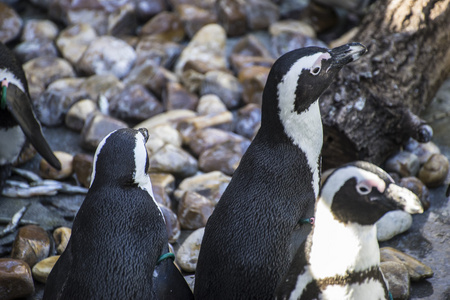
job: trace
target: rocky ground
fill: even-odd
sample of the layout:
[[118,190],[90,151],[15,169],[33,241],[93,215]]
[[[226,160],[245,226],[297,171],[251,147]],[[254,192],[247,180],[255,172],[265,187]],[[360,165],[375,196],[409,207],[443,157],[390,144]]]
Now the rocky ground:
[[[9,20],[0,26],[0,40],[5,41],[22,61],[30,87],[30,94],[44,128],[44,134],[65,165],[63,172],[54,172],[41,164],[40,156],[24,155],[19,167],[70,185],[65,187],[39,182],[40,193],[26,198],[18,198],[21,187],[10,185],[0,198],[0,230],[4,230],[11,217],[23,207],[27,207],[21,225],[32,224],[39,225],[18,234],[17,230],[0,238],[0,277],[4,276],[1,258],[18,257],[23,248],[14,239],[45,244],[39,248],[42,254],[24,258],[31,267],[43,258],[58,254],[60,242],[70,234],[70,230],[53,233],[56,228],[70,227],[77,211],[84,198],[84,189],[88,186],[93,153],[100,140],[112,130],[125,127],[147,127],[152,135],[147,146],[150,155],[150,171],[156,199],[161,204],[167,221],[169,237],[177,253],[177,260],[190,281],[195,270],[195,258],[198,251],[199,236],[188,237],[193,232],[201,237],[201,231],[259,125],[261,92],[271,65],[276,57],[294,48],[313,45],[323,46],[356,24],[359,19],[357,1],[345,1],[347,10],[312,4],[308,1],[244,1],[239,5],[232,1],[187,1],[140,1],[123,1],[106,4],[94,1],[99,5],[65,4],[61,1],[40,1],[0,3],[0,19]],[[391,246],[423,262],[434,271],[433,278],[425,266],[417,265],[415,271],[407,270],[399,275],[395,299],[450,299],[448,263],[450,256],[448,244],[450,204],[445,194],[448,183],[448,159],[450,155],[450,142],[448,135],[450,120],[443,112],[450,111],[450,81],[447,81],[423,117],[431,122],[434,132],[433,142],[426,146],[425,154],[412,143],[385,165],[386,170],[399,173],[395,178],[420,194],[427,209],[422,215],[404,215],[394,238],[390,222],[385,236],[379,238],[383,247]],[[47,266],[39,266],[33,272],[35,290],[21,295],[33,300],[42,298]],[[419,175],[434,164],[446,165],[437,181],[429,180],[433,175]],[[14,174],[12,178],[23,183],[33,181]],[[428,163],[429,153],[439,153],[432,160]],[[192,247],[182,243],[194,239]],[[413,176],[427,183],[429,189]],[[296,21],[285,21],[295,16]]]

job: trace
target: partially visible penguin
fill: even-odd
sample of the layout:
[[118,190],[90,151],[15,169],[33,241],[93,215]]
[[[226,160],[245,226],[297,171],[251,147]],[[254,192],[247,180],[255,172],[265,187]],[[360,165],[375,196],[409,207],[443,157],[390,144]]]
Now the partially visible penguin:
[[169,254],[167,233],[162,213],[154,198],[150,178],[146,172],[149,162],[145,144],[148,139],[147,129],[120,129],[106,136],[96,149],[91,185],[85,199],[78,212],[73,224],[72,233],[66,249],[53,268],[47,280],[43,299],[53,300],[64,299],[193,299],[193,295],[185,280],[170,258],[166,259]]
[[264,299],[271,298],[280,279],[287,271],[296,247],[290,242],[296,238],[299,246],[312,228],[308,225],[302,225],[293,238],[294,230],[301,218],[310,218],[313,214],[315,201],[319,191],[320,156],[323,140],[323,133],[318,98],[331,83],[336,75],[343,66],[356,60],[366,52],[366,48],[357,42],[330,49],[311,47],[294,50],[282,56],[273,64],[263,92],[261,126],[257,134],[243,157],[228,186],[207,223],[201,247],[196,271],[195,294],[196,299]]
[[59,161],[53,153],[44,136],[39,122],[34,113],[32,103],[29,97],[28,86],[25,74],[20,63],[16,59],[14,55],[4,44],[0,42],[0,81],[1,85],[0,94],[0,189],[1,192],[5,180],[10,176],[11,169],[11,165],[18,157],[27,140],[32,143],[34,147],[42,156],[46,160],[56,169],[60,169],[61,165]]
[[316,205],[315,222],[313,230],[297,253],[287,274],[276,291],[276,299],[299,299],[311,300],[315,299],[342,300],[371,300],[390,299],[387,285],[380,269],[380,255],[375,223],[388,211],[402,209],[409,213],[422,213],[423,209],[417,196],[405,188],[397,186],[389,175],[381,169],[372,164],[365,162],[355,162],[343,166],[337,169],[326,178]]

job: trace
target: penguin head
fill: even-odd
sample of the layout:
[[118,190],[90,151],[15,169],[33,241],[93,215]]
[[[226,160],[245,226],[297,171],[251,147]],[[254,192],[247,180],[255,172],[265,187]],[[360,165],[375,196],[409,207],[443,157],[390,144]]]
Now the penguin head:
[[331,211],[334,218],[343,223],[357,223],[361,225],[372,225],[387,212],[400,209],[412,214],[417,213],[422,213],[423,211],[419,198],[412,192],[405,188],[396,185],[391,177],[384,171],[378,167],[368,162],[355,162],[343,166],[335,170],[328,176],[323,185],[320,195],[320,201],[324,201]]
[[146,172],[149,165],[149,159],[145,145],[148,140],[149,136],[147,129],[142,128],[138,130],[127,128],[114,131],[105,137],[99,144],[95,153],[91,183],[91,187],[98,184],[102,185],[109,184],[119,185],[123,187],[129,187],[138,186],[142,188],[151,185],[149,177]]
[[347,64],[360,58],[367,50],[362,44],[356,43],[352,43],[331,49],[316,47],[309,47],[297,49],[289,52],[280,57],[273,65],[269,74],[263,95],[262,110],[262,118],[270,118],[274,111],[279,111],[283,110],[293,113],[299,114],[307,110],[329,86],[340,69]]

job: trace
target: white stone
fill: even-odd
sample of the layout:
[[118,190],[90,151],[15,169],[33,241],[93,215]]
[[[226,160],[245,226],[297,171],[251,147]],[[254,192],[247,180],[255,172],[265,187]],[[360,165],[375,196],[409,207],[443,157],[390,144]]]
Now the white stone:
[[404,211],[398,210],[394,210],[396,211],[391,211],[385,214],[381,219],[376,222],[377,232],[377,238],[379,242],[388,240],[397,235],[404,232],[410,228],[412,224],[412,216],[408,213]]
[[195,272],[196,268],[201,245],[204,233],[204,228],[200,228],[193,232],[183,243],[178,251],[176,255],[176,260],[178,264],[184,271],[189,272]]

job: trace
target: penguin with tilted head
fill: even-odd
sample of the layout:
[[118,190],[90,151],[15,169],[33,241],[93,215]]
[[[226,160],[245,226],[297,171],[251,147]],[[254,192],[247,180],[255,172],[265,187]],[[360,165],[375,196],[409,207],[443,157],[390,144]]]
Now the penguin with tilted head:
[[298,49],[285,54],[276,61],[271,69],[263,92],[261,126],[257,134],[243,157],[228,186],[207,223],[201,247],[196,271],[195,294],[196,299],[264,299],[271,298],[279,281],[287,271],[295,250],[304,240],[311,229],[311,225],[302,225],[296,230],[301,219],[313,217],[314,204],[319,192],[320,155],[323,141],[323,132],[318,98],[325,91],[341,68],[351,62],[356,60],[366,52],[366,48],[357,42],[330,49],[311,47]]
[[380,269],[380,255],[375,223],[386,213],[390,211],[400,209],[410,213],[422,213],[423,209],[417,196],[407,189],[397,186],[389,175],[381,169],[374,165],[366,162],[355,162],[343,166],[333,171],[326,179],[321,190],[316,206],[315,221],[313,229],[307,239],[297,253],[287,274],[282,281],[276,292],[276,299],[303,299],[307,300],[318,299],[341,300],[371,300],[390,299],[388,288]]
[[44,299],[193,299],[193,295],[184,278],[172,261],[168,245],[168,237],[162,213],[154,198],[150,179],[146,172],[149,162],[145,145],[148,139],[147,129],[120,129],[109,134],[99,145],[95,154],[91,185],[84,201],[79,210],[73,223],[72,234],[66,248],[49,275],[45,288]]
[[44,136],[39,122],[33,110],[33,106],[29,96],[28,86],[24,71],[12,52],[0,41],[0,83],[1,81],[0,98],[0,191],[1,191],[5,181],[10,175],[12,165],[16,160],[28,140],[43,158],[48,161],[50,165],[57,169],[61,169],[61,165],[59,161],[53,153]]

